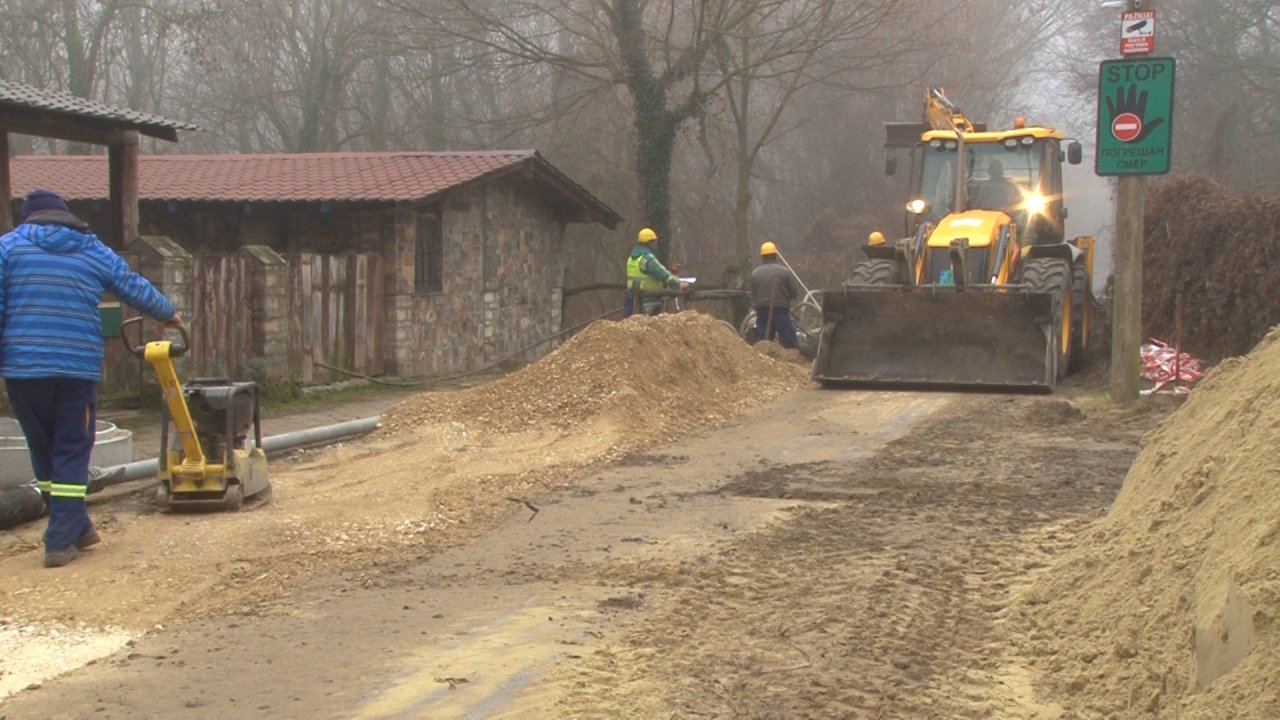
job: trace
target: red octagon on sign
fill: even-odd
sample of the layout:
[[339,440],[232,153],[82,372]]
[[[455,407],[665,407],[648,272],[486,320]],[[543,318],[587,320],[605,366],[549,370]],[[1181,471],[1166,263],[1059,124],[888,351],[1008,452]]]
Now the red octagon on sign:
[[1142,129],[1142,119],[1132,113],[1123,113],[1114,117],[1111,127],[1111,131],[1114,137],[1123,142],[1129,142],[1138,137]]

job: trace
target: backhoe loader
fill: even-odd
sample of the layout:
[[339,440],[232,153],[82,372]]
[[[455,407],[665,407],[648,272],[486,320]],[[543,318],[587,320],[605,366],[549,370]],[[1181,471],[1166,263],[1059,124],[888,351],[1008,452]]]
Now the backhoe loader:
[[886,172],[893,175],[899,150],[910,152],[910,194],[905,236],[890,244],[879,231],[871,233],[864,255],[842,287],[821,292],[823,325],[812,376],[825,386],[865,385],[971,387],[1051,392],[1060,377],[1082,365],[1089,332],[1093,237],[1064,238],[1062,164],[1081,162],[1081,143],[1065,140],[1058,130],[1016,120],[1012,128],[994,131],[969,120],[940,88],[929,88],[924,95],[924,123],[886,123]]

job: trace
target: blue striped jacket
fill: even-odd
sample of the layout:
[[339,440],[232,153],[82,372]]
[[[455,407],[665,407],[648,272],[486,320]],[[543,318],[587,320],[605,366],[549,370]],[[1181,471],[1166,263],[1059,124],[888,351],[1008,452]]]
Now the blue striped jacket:
[[58,377],[100,380],[103,346],[98,305],[105,290],[113,292],[121,301],[156,320],[169,320],[175,313],[174,305],[147,280],[129,268],[122,258],[98,239],[96,235],[62,224],[27,223],[0,237],[0,376],[7,378],[37,378]]

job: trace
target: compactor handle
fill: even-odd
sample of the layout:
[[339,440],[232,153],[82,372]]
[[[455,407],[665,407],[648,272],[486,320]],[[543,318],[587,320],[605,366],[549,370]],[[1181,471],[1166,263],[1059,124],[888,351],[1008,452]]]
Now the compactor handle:
[[[129,326],[141,323],[145,318],[141,316],[137,316],[121,322],[120,333],[121,341],[129,352],[140,358],[145,356],[146,343],[142,341],[143,329],[138,330],[138,337],[140,344],[134,345],[130,342],[127,330]],[[190,341],[186,326],[176,324],[175,328],[181,335],[181,343],[170,343],[170,357],[176,358],[186,354],[190,346]]]

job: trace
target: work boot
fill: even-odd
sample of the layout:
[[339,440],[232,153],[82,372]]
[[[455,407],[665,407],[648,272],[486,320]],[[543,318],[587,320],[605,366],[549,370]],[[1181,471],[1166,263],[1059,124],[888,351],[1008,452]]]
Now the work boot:
[[99,543],[101,538],[95,528],[90,528],[77,539],[74,544],[78,550],[85,550]]
[[54,551],[46,550],[44,560],[44,567],[51,568],[65,566],[77,558],[80,552],[74,544],[62,550]]

